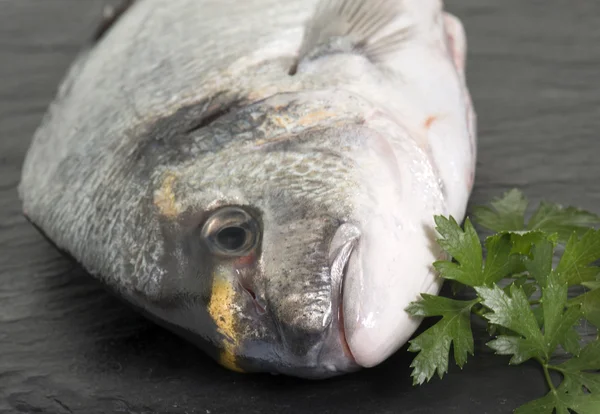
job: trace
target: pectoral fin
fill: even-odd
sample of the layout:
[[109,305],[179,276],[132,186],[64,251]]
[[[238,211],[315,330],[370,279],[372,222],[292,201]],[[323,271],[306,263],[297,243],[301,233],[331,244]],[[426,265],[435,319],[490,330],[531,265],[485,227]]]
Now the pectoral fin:
[[324,56],[339,53],[354,53],[363,55],[376,64],[384,60],[387,55],[400,49],[410,37],[412,26],[402,23],[400,18],[404,13],[402,0],[322,0],[318,5],[313,17],[307,24],[302,44],[296,64],[291,70],[291,74],[295,73],[299,65],[304,61],[317,59]]

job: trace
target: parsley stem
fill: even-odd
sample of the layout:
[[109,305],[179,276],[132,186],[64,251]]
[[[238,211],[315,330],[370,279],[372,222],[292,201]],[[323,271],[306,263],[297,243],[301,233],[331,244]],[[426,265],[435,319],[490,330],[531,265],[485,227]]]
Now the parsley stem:
[[538,360],[542,365],[544,372],[545,377],[548,384],[550,388],[553,393],[556,393],[556,389],[552,380],[549,373],[548,364],[545,363],[540,360]]
[[556,393],[556,389],[552,380],[550,376],[549,369],[549,368],[552,369],[557,368],[553,366],[548,364],[547,361],[542,359],[542,358],[537,357],[533,358],[542,366],[544,373],[545,378],[551,391],[551,392]]
[[565,370],[557,366],[552,365],[548,365],[548,369],[551,370],[559,372],[565,374]]
[[483,306],[476,306],[480,304],[481,300],[479,297],[477,302],[475,306],[472,307],[472,313],[478,316],[483,319],[485,319],[484,314],[485,316],[486,310]]

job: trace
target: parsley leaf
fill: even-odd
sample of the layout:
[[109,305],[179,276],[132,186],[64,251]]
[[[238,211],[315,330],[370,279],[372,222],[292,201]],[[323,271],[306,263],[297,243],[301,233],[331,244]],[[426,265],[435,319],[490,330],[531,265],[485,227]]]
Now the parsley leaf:
[[553,389],[544,397],[529,403],[516,410],[516,414],[540,414],[545,413],[552,414],[555,408],[558,413],[567,413],[569,409],[581,414],[597,414],[600,406],[600,374],[592,372],[600,369],[600,341],[594,341],[586,346],[581,352],[579,356],[571,359],[557,366],[548,366],[549,369],[560,372],[563,376],[563,381],[557,389]]
[[574,233],[580,236],[584,234],[589,228],[600,224],[600,216],[594,214],[589,212],[571,207],[565,208],[557,204],[553,204],[542,202],[529,221],[527,228],[531,230],[542,230],[547,233],[557,233],[561,241],[567,241]]
[[556,270],[562,274],[566,281],[571,285],[581,284],[587,282],[594,281],[600,273],[600,268],[595,266],[589,265],[600,258],[600,230],[588,230],[580,239],[577,235],[572,235],[567,244],[563,255]]
[[406,310],[413,316],[421,317],[442,316],[441,320],[416,338],[410,341],[409,352],[419,352],[411,364],[412,369],[413,384],[421,384],[431,379],[436,371],[441,379],[448,370],[449,356],[451,344],[454,349],[454,358],[457,364],[462,368],[467,360],[468,354],[474,354],[474,345],[470,318],[471,308],[479,301],[459,301],[431,295],[422,294],[423,300],[411,304]]
[[515,414],[553,414],[555,409],[558,414],[570,414],[569,408],[579,414],[598,414],[598,407],[600,404],[600,396],[591,394],[578,396],[576,397],[560,391],[552,391],[544,397],[522,406],[515,410]]
[[557,366],[557,368],[562,369],[566,375],[571,375],[576,374],[580,371],[595,371],[600,370],[600,341],[593,341],[588,344],[580,353],[577,357],[571,359]]
[[[452,261],[438,261],[433,264],[443,278],[452,282],[453,291],[478,296],[472,301],[463,301],[422,294],[422,301],[410,305],[407,310],[411,315],[419,317],[442,317],[437,323],[410,342],[409,351],[418,353],[411,364],[414,385],[427,382],[437,373],[440,378],[447,372],[452,346],[456,363],[462,368],[475,349],[471,326],[471,313],[488,321],[487,331],[495,338],[486,344],[498,354],[511,356],[510,364],[519,364],[534,358],[542,366],[550,392],[545,396],[518,408],[517,414],[570,414],[600,414],[600,337],[581,350],[581,338],[575,328],[583,318],[600,329],[600,268],[593,265],[600,257],[600,231],[588,227],[600,224],[600,216],[581,210],[543,202],[527,223],[524,217],[529,203],[520,191],[512,190],[486,207],[475,207],[475,217],[479,225],[498,232],[485,240],[484,247],[470,219],[462,227],[452,218],[436,217],[439,245],[453,257]],[[549,362],[560,345],[572,358],[559,366]],[[568,288],[578,284],[590,290],[568,301]],[[559,242],[566,246],[557,266],[553,269],[554,250]],[[552,382],[550,371],[559,372],[564,378],[558,387]]]
[[541,231],[531,231],[509,232],[513,246],[511,253],[520,255],[531,256],[533,248],[547,241],[553,248],[556,246],[558,239],[555,234],[549,235]]
[[541,287],[545,287],[547,284],[547,279],[552,270],[552,263],[554,248],[553,243],[547,240],[542,240],[532,248],[532,258],[528,258],[525,262],[525,268]]
[[521,336],[500,335],[496,340],[490,341],[487,345],[501,355],[513,355],[510,364],[519,364],[532,358],[540,358],[544,356],[545,347],[544,339],[526,296],[522,289],[514,285],[510,288],[510,296],[496,285],[492,288],[484,287],[476,288],[477,293],[483,300],[482,304],[493,311],[484,315],[489,322],[508,329]]
[[568,289],[567,284],[562,281],[560,275],[556,272],[551,272],[547,280],[547,285],[542,288],[542,307],[543,311],[545,348],[546,358],[549,359],[555,351],[559,344],[567,351],[573,354],[578,354],[580,349],[579,344],[580,338],[574,327],[582,317],[581,311],[578,306],[567,307]]
[[600,281],[592,281],[588,282],[583,282],[582,285],[592,290],[600,289]]
[[504,194],[503,198],[497,198],[490,203],[492,207],[482,206],[474,207],[473,211],[476,222],[483,227],[497,232],[525,230],[525,214],[528,204],[527,200],[519,190],[514,189]]
[[537,285],[533,282],[528,282],[527,276],[521,276],[514,280],[503,289],[505,293],[509,294],[512,286],[516,286],[522,288],[527,298],[530,298],[537,290]]
[[598,328],[600,328],[600,289],[596,289],[576,297],[571,300],[571,304],[577,304],[581,306],[581,310],[585,319]]
[[494,312],[483,315],[489,322],[507,328],[520,336],[512,336],[502,335],[487,344],[500,355],[513,355],[510,364],[519,364],[532,358],[548,360],[559,344],[564,348],[574,353],[578,352],[579,338],[573,328],[581,317],[581,311],[576,305],[565,309],[567,302],[567,283],[561,283],[559,275],[555,272],[551,272],[546,286],[542,288],[542,307],[544,332],[541,331],[531,306],[523,289],[515,285],[511,286],[510,295],[497,286],[493,288],[480,287],[475,289],[483,300],[482,304]]
[[498,232],[532,230],[539,230],[549,234],[556,233],[561,241],[566,242],[574,232],[581,237],[590,227],[600,225],[600,216],[574,207],[564,207],[558,204],[542,202],[526,225],[525,220],[525,215],[529,202],[521,191],[514,189],[504,194],[503,198],[497,198],[490,203],[492,207],[482,206],[473,208],[475,222],[485,228]]
[[447,261],[437,261],[433,265],[443,278],[457,281],[469,286],[489,285],[498,281],[507,276],[513,268],[509,259],[512,247],[509,234],[499,234],[488,238],[485,243],[488,254],[485,267],[483,264],[483,256],[482,247],[477,233],[469,220],[467,218],[463,230],[451,216],[449,220],[440,216],[436,217],[437,230],[441,236],[438,240],[439,245],[454,257],[458,263]]

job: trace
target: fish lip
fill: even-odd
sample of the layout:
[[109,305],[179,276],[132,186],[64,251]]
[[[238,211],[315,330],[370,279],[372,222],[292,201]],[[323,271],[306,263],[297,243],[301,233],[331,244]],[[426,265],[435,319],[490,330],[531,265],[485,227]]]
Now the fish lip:
[[327,336],[320,351],[319,358],[320,364],[332,371],[352,372],[360,368],[352,353],[347,340],[344,322],[343,294],[344,286],[350,260],[353,254],[355,254],[360,241],[361,232],[355,225],[345,224],[336,233],[332,241],[330,249],[330,268],[332,283],[332,318]]
[[353,364],[359,366],[351,350],[346,333],[344,318],[343,307],[343,286],[347,271],[345,271],[343,277],[342,283],[340,289],[340,297],[338,301],[338,324],[339,336],[342,347],[344,354]]
[[343,305],[344,299],[344,287],[348,270],[349,263],[352,256],[355,252],[360,239],[360,237],[348,242],[349,248],[349,253],[345,259],[341,282],[339,284],[339,290],[336,307],[337,307],[337,322],[340,340],[344,354],[355,364],[357,364],[356,360],[351,351],[346,334],[344,319],[344,309]]

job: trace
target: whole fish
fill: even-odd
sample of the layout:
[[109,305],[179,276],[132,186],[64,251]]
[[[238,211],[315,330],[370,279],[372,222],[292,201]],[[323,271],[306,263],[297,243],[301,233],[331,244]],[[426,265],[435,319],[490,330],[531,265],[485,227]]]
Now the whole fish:
[[435,242],[433,215],[441,214],[463,219],[473,183],[476,151],[475,118],[465,80],[466,35],[458,18],[444,12],[441,0],[137,0],[111,27],[106,27],[73,65],[34,138],[24,164],[20,193],[25,215],[60,248],[68,252],[107,287],[153,319],[198,344],[225,367],[243,372],[262,371],[311,378],[323,378],[379,364],[405,343],[421,322],[404,311],[423,292],[437,294],[441,284],[431,265],[444,254]]

